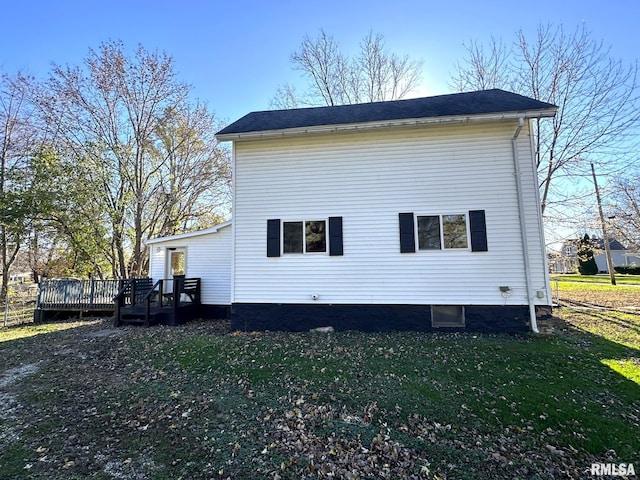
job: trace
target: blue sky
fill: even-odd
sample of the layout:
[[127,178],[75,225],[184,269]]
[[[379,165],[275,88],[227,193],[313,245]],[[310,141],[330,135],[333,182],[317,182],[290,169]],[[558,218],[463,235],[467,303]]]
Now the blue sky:
[[279,84],[299,82],[298,74],[291,69],[289,56],[299,45],[305,33],[313,36],[322,28],[336,38],[346,52],[354,52],[360,39],[371,30],[384,35],[389,50],[424,60],[423,81],[417,96],[449,93],[448,83],[456,61],[464,57],[463,41],[486,40],[492,35],[510,42],[518,28],[533,34],[539,22],[561,23],[571,30],[584,23],[596,38],[611,46],[611,55],[632,62],[637,60],[640,43],[637,31],[640,18],[640,1],[636,0],[552,0],[538,0],[534,2],[458,0],[454,2],[407,0],[384,1],[248,0],[207,1],[203,0],[55,0],[0,0],[0,71],[11,73],[21,69],[43,78],[50,69],[51,63],[79,65],[90,50],[109,40],[122,40],[127,48],[134,49],[139,43],[149,50],[162,50],[173,56],[180,79],[192,85],[194,95],[206,101],[220,118],[232,121],[251,111],[266,109]]
[[[470,0],[443,1],[421,0],[225,0],[0,0],[0,72],[13,73],[21,69],[43,79],[50,70],[52,62],[74,66],[81,65],[90,48],[97,49],[102,42],[119,39],[132,51],[140,44],[148,50],[164,51],[173,57],[179,79],[192,85],[194,97],[205,100],[221,121],[231,122],[251,111],[268,109],[270,101],[279,85],[289,82],[305,90],[299,74],[292,70],[289,57],[299,46],[305,34],[313,37],[322,29],[336,38],[346,53],[355,52],[361,39],[370,31],[382,34],[390,51],[423,60],[423,82],[414,97],[450,93],[448,85],[456,63],[466,56],[463,44],[471,39],[484,42],[493,37],[511,43],[520,28],[532,39],[539,23],[561,24],[570,32],[584,24],[596,39],[611,47],[611,56],[632,63],[639,59],[640,0],[538,0],[534,1]],[[558,231],[546,238],[578,235],[573,231]]]

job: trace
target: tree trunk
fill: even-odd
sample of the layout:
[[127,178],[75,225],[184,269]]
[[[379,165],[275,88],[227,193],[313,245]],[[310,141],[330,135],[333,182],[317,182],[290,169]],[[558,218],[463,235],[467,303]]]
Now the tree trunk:
[[9,278],[9,266],[8,262],[7,241],[5,227],[3,226],[1,227],[1,235],[2,265],[2,278],[0,288],[0,302],[4,302],[7,297]]

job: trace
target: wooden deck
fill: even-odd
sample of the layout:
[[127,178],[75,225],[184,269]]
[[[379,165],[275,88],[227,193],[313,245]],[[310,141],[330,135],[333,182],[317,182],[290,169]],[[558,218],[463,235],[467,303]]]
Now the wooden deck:
[[177,277],[170,279],[162,279],[155,282],[150,278],[141,278],[125,280],[47,280],[40,283],[34,318],[36,322],[52,320],[72,315],[80,317],[102,315],[114,317],[116,326],[124,324],[142,324],[148,326],[154,324],[177,325],[197,317],[200,313],[201,297],[201,278],[192,278]]
[[154,282],[150,279],[135,279],[127,281],[115,297],[115,322],[116,326],[124,324],[141,324],[147,326],[154,324],[178,325],[197,317],[200,313],[201,299],[201,278],[193,278],[175,277],[171,279],[162,279]]
[[81,317],[85,315],[112,315],[115,307],[113,300],[121,287],[122,283],[118,280],[86,280],[65,279],[61,280],[44,280],[40,282],[38,295],[34,315],[35,322],[56,319],[63,315],[77,314]]

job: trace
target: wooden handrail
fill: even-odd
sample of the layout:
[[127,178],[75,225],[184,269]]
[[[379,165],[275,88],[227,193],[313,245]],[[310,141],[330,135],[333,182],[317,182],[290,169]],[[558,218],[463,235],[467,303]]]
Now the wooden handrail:
[[123,285],[116,295],[113,300],[116,301],[123,297],[126,291],[133,282],[134,279],[131,279],[127,280],[123,280]]
[[156,287],[159,286],[159,290],[161,293],[163,284],[163,279],[161,279],[156,282],[142,299],[144,301],[151,298],[152,293],[156,292]]
[[[131,307],[136,307],[140,316],[144,315],[144,324],[148,326],[153,313],[152,304],[161,308],[168,306],[173,310],[172,316],[183,306],[182,294],[189,295],[191,301],[186,303],[201,305],[201,278],[191,278],[175,277],[171,279],[161,279],[152,284],[152,278],[140,279],[130,279],[122,287],[115,298],[116,304],[116,326],[120,324],[121,313],[128,309],[135,310]],[[164,284],[171,281],[171,292],[164,293]],[[145,287],[139,290],[136,280]],[[158,295],[157,304],[155,303],[154,294]],[[126,302],[130,296],[130,304]]]

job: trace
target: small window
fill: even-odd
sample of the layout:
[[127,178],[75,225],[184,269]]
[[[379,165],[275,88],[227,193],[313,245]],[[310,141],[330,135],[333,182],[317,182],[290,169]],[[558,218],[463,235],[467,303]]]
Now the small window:
[[303,222],[283,222],[283,253],[287,254],[292,253],[303,253]]
[[454,214],[450,215],[417,216],[417,226],[418,246],[419,250],[458,249],[464,249],[468,248],[468,239],[466,214]]
[[440,223],[439,216],[417,216],[418,228],[418,245],[420,250],[437,249],[441,249],[440,234]]
[[326,228],[326,220],[313,220],[309,221],[283,222],[283,254],[308,253],[325,253],[327,249]]
[[465,327],[465,322],[464,307],[455,305],[432,305],[431,310],[431,319],[433,328],[461,328]]
[[457,214],[455,215],[443,215],[442,218],[443,242],[444,248],[468,248],[467,237],[467,229],[466,214]]
[[326,225],[325,221],[305,221],[305,234],[306,252],[326,252]]

